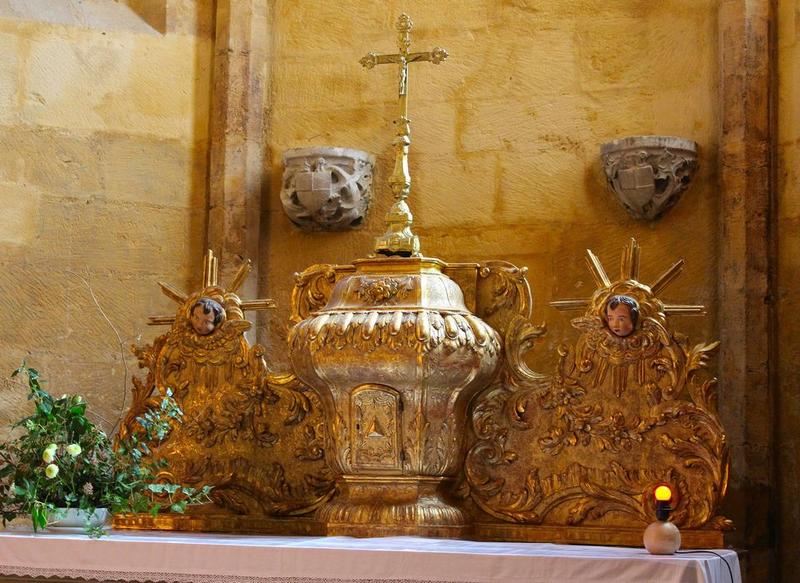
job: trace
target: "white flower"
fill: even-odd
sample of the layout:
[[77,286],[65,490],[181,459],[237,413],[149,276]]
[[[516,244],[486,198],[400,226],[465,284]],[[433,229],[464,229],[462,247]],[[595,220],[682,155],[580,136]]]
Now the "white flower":
[[55,454],[56,450],[55,448],[52,449],[48,447],[43,451],[42,455],[42,459],[44,462],[49,464],[52,463],[55,458]]
[[48,479],[52,479],[56,477],[59,473],[59,469],[57,465],[50,463],[45,469],[45,474]]
[[74,457],[78,456],[81,452],[81,448],[78,443],[69,444],[66,448],[67,453],[71,456]]
[[58,446],[54,443],[52,443],[45,447],[46,450],[52,450],[54,453],[58,448]]

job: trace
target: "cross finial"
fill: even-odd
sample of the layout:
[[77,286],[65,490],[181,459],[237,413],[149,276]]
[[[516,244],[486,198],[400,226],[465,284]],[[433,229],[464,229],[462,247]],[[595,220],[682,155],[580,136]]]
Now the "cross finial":
[[371,52],[359,61],[366,68],[371,69],[377,65],[390,63],[399,65],[398,89],[400,116],[395,120],[396,132],[394,143],[396,156],[394,170],[388,182],[396,199],[386,216],[387,228],[385,233],[376,239],[375,252],[384,255],[420,256],[419,238],[411,231],[413,216],[406,201],[410,193],[411,179],[408,167],[408,153],[411,142],[410,120],[408,116],[408,64],[427,61],[438,65],[447,58],[448,54],[445,49],[438,47],[429,52],[410,52],[413,23],[409,15],[401,14],[398,18],[396,26],[398,33],[398,54],[379,54]]

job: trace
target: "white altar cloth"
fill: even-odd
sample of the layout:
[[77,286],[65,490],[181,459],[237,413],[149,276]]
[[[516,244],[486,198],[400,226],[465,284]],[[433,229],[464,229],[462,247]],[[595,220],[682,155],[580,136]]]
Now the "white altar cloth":
[[[731,583],[728,570],[719,557],[709,553],[682,554],[671,556],[651,556],[643,549],[526,543],[485,542],[409,537],[378,538],[253,536],[145,531],[117,531],[100,539],[90,539],[81,534],[47,534],[10,530],[0,532],[0,576],[53,576],[94,580],[150,581],[184,583],[241,583],[400,582],[611,583]],[[741,583],[738,557],[733,550],[718,550],[732,568],[735,583]]]

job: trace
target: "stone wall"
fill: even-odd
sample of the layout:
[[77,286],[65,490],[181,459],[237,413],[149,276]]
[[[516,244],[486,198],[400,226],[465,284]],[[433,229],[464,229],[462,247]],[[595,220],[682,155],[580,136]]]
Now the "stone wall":
[[[44,372],[53,393],[79,392],[85,395],[98,419],[109,428],[120,412],[125,373],[122,355],[132,371],[136,368],[128,347],[140,337],[149,341],[156,332],[145,325],[147,315],[173,310],[173,305],[160,294],[156,281],[167,280],[180,287],[196,285],[205,238],[207,141],[211,48],[211,3],[179,0],[148,1],[146,8],[109,1],[0,0],[0,207],[0,307],[5,316],[0,332],[0,424],[5,435],[7,421],[20,418],[28,409],[25,390],[8,382],[7,376],[24,359]],[[113,328],[102,317],[81,277],[85,279],[121,337],[122,349]]]

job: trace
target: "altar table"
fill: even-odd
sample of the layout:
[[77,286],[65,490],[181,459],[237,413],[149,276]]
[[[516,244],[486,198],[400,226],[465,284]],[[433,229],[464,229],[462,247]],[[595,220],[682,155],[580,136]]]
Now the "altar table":
[[[0,532],[0,576],[32,577],[41,576],[102,581],[146,581],[188,583],[289,583],[353,582],[366,583],[385,581],[409,583],[448,582],[563,583],[730,583],[731,577],[722,559],[710,553],[693,552],[671,556],[650,556],[644,549],[527,543],[481,542],[411,537],[380,538],[253,536],[147,531],[115,532],[100,539],[90,539],[82,534],[49,534],[10,530]],[[738,555],[732,550],[718,550],[733,572],[733,583],[741,583]]]

